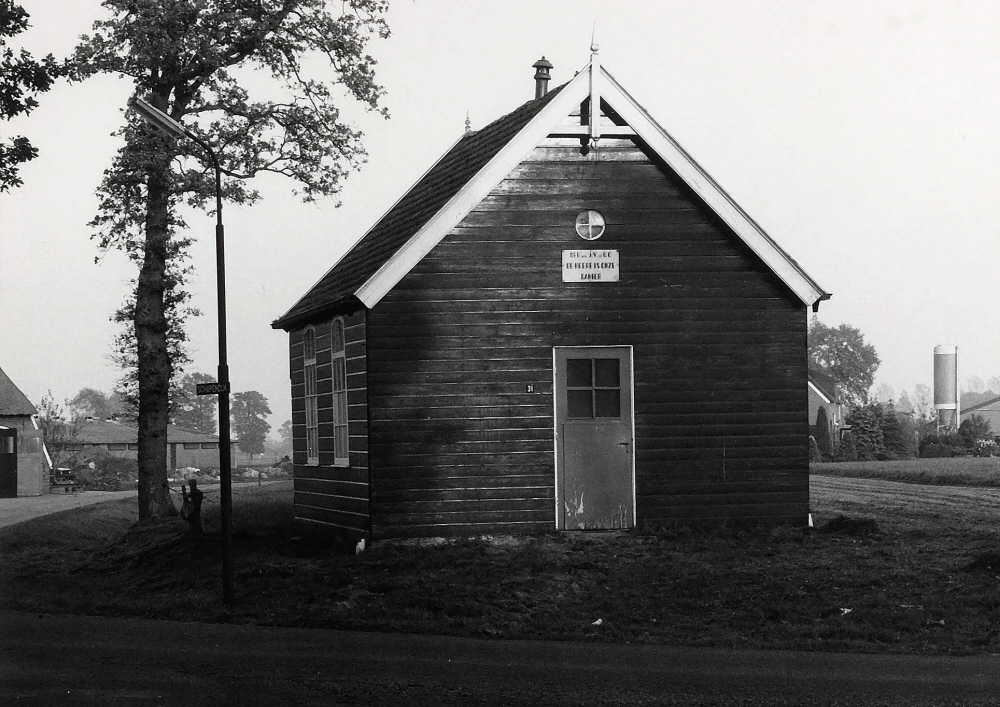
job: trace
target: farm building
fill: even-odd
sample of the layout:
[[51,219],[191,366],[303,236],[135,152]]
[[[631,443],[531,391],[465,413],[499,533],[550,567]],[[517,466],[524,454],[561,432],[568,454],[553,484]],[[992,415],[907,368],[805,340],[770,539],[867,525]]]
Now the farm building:
[[[100,450],[123,458],[138,459],[138,428],[112,420],[101,420],[87,418],[73,424],[65,442],[61,444],[58,451],[66,455],[89,450]],[[173,425],[167,425],[168,452],[167,469],[188,468],[219,468],[219,440],[217,436],[186,430]]]
[[570,82],[548,92],[550,62],[536,62],[536,98],[458,141],[321,280],[272,325],[289,333],[296,517],[306,524],[351,536],[374,538],[646,527],[682,522],[754,521],[806,523],[808,511],[807,311],[829,297],[599,64],[598,54]]
[[990,424],[990,431],[992,436],[1000,435],[1000,397],[995,397],[965,409],[962,408],[960,418],[961,422],[968,420],[974,415],[979,416]]
[[41,432],[38,427],[35,407],[1,368],[0,370],[0,497],[35,496],[49,492],[49,466],[46,461]]
[[838,385],[834,379],[820,371],[814,370],[808,370],[808,417],[810,426],[815,427],[820,407],[826,409],[828,423],[830,427],[832,439],[838,439],[839,431],[844,425],[842,404],[840,400]]

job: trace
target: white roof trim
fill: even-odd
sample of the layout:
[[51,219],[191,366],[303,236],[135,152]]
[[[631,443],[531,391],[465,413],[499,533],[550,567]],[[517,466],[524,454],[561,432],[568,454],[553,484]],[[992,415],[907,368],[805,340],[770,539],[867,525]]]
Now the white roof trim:
[[[403,191],[399,198],[385,211],[379,219],[375,221],[375,225],[370,228],[349,247],[343,252],[337,260],[306,292],[310,292],[327,278],[358,244],[364,240],[374,227],[384,219],[399,203],[437,164],[441,162],[462,139],[461,136],[444,152],[435,161],[417,180],[413,182],[407,190]],[[301,298],[280,317],[278,319],[279,322],[290,314],[305,297]]]
[[368,280],[354,293],[369,309],[379,301],[418,263],[536,147],[560,120],[589,95],[589,72],[583,71],[567,84],[534,118],[475,175]]
[[830,404],[834,402],[811,381],[808,381],[808,387],[811,389],[824,400],[826,404]]
[[[770,238],[767,234],[676,141],[629,95],[607,71],[601,69],[606,80],[605,100],[637,133],[707,204],[772,270],[807,306],[830,297],[795,261]],[[611,95],[622,99],[619,104]]]
[[[367,308],[373,307],[414,267],[548,135],[557,131],[558,124],[591,93],[593,64],[588,64],[507,144],[354,293]],[[598,65],[602,82],[602,97],[636,133],[764,262],[808,307],[829,296],[715,181],[621,86],[607,71]]]

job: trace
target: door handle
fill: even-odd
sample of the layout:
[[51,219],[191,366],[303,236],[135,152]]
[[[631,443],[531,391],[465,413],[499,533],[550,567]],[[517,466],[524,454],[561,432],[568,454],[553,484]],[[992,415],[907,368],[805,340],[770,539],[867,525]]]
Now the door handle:
[[630,441],[619,442],[619,446],[629,447],[631,443]]

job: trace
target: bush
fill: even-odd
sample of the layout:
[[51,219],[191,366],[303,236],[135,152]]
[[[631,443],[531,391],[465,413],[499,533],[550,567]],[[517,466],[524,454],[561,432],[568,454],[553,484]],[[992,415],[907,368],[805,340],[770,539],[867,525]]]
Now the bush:
[[951,446],[937,442],[933,442],[922,446],[920,454],[920,458],[949,458],[955,456],[953,448]]
[[970,446],[975,442],[989,438],[991,435],[990,422],[978,414],[974,414],[960,424],[959,434],[965,442],[965,446]]
[[965,442],[961,436],[954,432],[942,434],[935,433],[926,434],[920,441],[919,448],[919,454],[921,458],[943,458],[957,456],[963,456],[966,452]]
[[809,436],[809,463],[816,463],[822,461],[822,459],[816,438],[813,436]]
[[853,433],[849,430],[844,433],[834,458],[834,461],[853,462],[858,460],[857,450]]
[[131,490],[137,488],[138,472],[137,461],[116,456],[100,448],[92,448],[81,452],[70,458],[68,465],[72,468],[78,486],[84,490],[109,491]]
[[829,457],[833,452],[833,444],[830,423],[825,405],[820,405],[817,414],[815,429],[815,441],[818,448],[818,452],[825,458]]
[[972,454],[977,457],[992,457],[1000,455],[1000,447],[994,439],[980,439],[973,444],[971,450]]
[[883,460],[887,458],[885,443],[882,428],[884,412],[882,406],[877,403],[872,403],[854,410],[847,416],[846,421],[851,428],[853,434],[857,457],[857,461],[868,461]]

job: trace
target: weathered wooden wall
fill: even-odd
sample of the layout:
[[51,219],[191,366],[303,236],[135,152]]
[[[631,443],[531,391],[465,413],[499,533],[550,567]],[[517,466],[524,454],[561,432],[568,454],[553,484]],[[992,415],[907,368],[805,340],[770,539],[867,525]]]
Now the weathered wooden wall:
[[295,516],[302,521],[339,530],[351,537],[359,537],[369,532],[369,492],[368,415],[366,381],[366,330],[365,313],[361,311],[344,316],[349,418],[349,467],[334,466],[334,445],[331,350],[331,317],[313,324],[317,335],[317,381],[319,416],[319,465],[307,465],[305,430],[305,383],[303,369],[303,328],[290,332],[290,371],[292,395],[294,487]]
[[[554,528],[554,488],[552,347],[561,346],[633,345],[635,370],[637,519],[641,525],[731,518],[804,521],[808,508],[806,354],[806,310],[781,282],[665,168],[654,163],[630,140],[601,140],[600,148],[582,156],[577,139],[549,139],[506,179],[368,314],[370,427],[372,450],[372,528],[375,536],[544,530]],[[622,281],[618,283],[562,283],[562,249],[618,249]],[[573,220],[584,209],[598,209],[608,222],[602,239],[589,243],[576,236]]]

